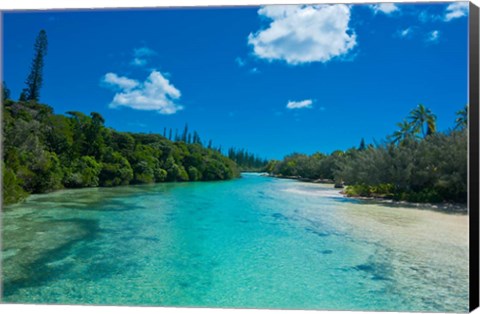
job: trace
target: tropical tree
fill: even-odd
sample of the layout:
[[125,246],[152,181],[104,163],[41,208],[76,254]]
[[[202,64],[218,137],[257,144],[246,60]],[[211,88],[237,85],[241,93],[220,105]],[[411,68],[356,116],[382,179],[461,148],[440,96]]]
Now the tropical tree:
[[43,81],[43,74],[44,58],[47,53],[47,44],[48,46],[47,36],[45,30],[41,30],[39,34],[36,39],[34,47],[34,59],[33,57],[30,73],[27,78],[26,83],[27,87],[25,93],[26,100],[31,100],[38,101],[40,94],[40,89],[42,85]]
[[102,134],[103,128],[105,121],[103,117],[99,113],[93,112],[90,114],[91,118],[88,123],[85,127],[84,131],[86,140],[88,144],[87,149],[86,155],[91,155],[97,157],[95,158],[101,159],[101,157],[105,148],[104,141]]
[[405,120],[401,122],[396,124],[398,126],[398,130],[393,133],[389,138],[392,143],[397,144],[403,143],[406,139],[412,135],[412,124]]
[[468,105],[464,105],[466,106],[462,109],[456,112],[457,117],[455,120],[455,129],[457,130],[461,130],[465,129],[468,125]]
[[419,104],[416,108],[412,110],[409,117],[411,121],[412,129],[413,133],[416,134],[422,132],[423,138],[436,132],[436,116],[432,113],[430,109],[426,108],[423,104]]

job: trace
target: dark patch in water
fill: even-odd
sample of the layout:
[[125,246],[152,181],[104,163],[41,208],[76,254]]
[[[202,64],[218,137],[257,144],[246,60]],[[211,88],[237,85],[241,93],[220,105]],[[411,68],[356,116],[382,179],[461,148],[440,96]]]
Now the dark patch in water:
[[273,213],[275,214],[270,215],[276,219],[284,220],[288,220],[288,218],[282,214],[278,213]]
[[334,252],[331,250],[324,250],[320,252],[323,254],[331,254]]
[[156,237],[141,237],[139,238],[146,241],[155,242],[159,242],[159,239]]
[[356,269],[354,270],[369,272],[373,272],[374,270],[374,266],[370,264],[362,264],[358,265],[352,268]]
[[180,282],[178,283],[180,287],[185,288],[187,288],[191,285],[187,282]]
[[90,219],[68,219],[66,220],[57,220],[58,222],[73,223],[78,224],[85,232],[85,236],[73,239],[54,249],[43,252],[41,256],[32,262],[24,266],[24,268],[27,273],[25,277],[9,281],[4,281],[3,286],[3,297],[7,297],[14,294],[20,289],[30,287],[36,287],[44,285],[48,282],[56,280],[59,276],[69,272],[73,265],[69,264],[65,264],[58,267],[51,267],[47,264],[61,260],[67,257],[70,250],[76,243],[83,241],[91,241],[97,236],[99,228],[98,225],[98,221]]
[[306,227],[305,230],[318,236],[323,237],[329,236],[331,234],[324,232],[320,232],[315,230],[308,227]]
[[144,209],[145,207],[137,205],[129,204],[122,201],[116,200],[110,200],[100,206],[96,207],[92,207],[88,206],[81,209],[86,210],[99,211],[114,212],[122,212],[135,210]]
[[380,276],[374,275],[371,279],[376,281],[381,280],[387,280],[389,279],[382,276]]
[[360,264],[351,268],[355,269],[353,270],[364,272],[369,275],[371,280],[380,281],[380,280],[385,281],[389,281],[391,276],[391,270],[390,266],[384,263],[381,263],[369,262],[365,264]]
[[258,191],[259,198],[262,199],[275,199],[272,196],[268,195],[263,191]]

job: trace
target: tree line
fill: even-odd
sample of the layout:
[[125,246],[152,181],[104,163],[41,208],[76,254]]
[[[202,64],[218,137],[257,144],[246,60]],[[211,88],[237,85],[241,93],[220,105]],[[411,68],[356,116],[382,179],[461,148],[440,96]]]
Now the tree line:
[[278,176],[297,177],[315,180],[322,179],[330,180],[347,185],[345,192],[351,196],[381,197],[414,202],[440,202],[444,201],[465,203],[467,199],[467,145],[467,122],[468,110],[467,106],[457,112],[454,128],[445,132],[436,132],[436,117],[426,106],[420,105],[411,111],[409,116],[403,121],[397,124],[398,129],[382,143],[375,145],[366,145],[363,138],[359,146],[343,151],[337,150],[330,154],[316,153],[310,156],[296,153],[286,156],[282,161],[270,161],[264,170]]
[[237,149],[232,147],[228,151],[227,155],[231,160],[235,161],[242,171],[263,171],[268,162],[268,160],[260,158],[260,157],[252,153],[251,153],[244,149]]
[[193,131],[193,133],[189,132],[189,127],[186,123],[183,131],[181,134],[177,128],[173,134],[173,128],[169,128],[167,133],[167,128],[165,127],[163,131],[163,137],[168,138],[168,140],[176,142],[182,141],[188,144],[199,144],[203,146],[205,145],[208,149],[213,149],[221,153],[222,151],[222,146],[214,147],[212,140],[210,140],[207,142],[203,142],[200,137],[197,131]]

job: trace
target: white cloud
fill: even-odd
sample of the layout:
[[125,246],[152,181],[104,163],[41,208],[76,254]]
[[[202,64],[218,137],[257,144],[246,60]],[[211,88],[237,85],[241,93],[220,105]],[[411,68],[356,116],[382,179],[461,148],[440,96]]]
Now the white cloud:
[[121,77],[114,73],[107,73],[104,78],[104,82],[117,87],[124,90],[130,90],[138,86],[139,82],[135,80],[127,78],[128,77]]
[[298,109],[307,108],[311,108],[313,101],[310,99],[306,99],[308,100],[298,101],[289,101],[286,107],[288,109]]
[[439,31],[437,30],[435,30],[429,33],[428,34],[427,41],[430,42],[438,42],[440,35]]
[[453,19],[462,17],[468,15],[469,6],[469,2],[456,2],[451,4],[446,8],[445,21],[450,21]]
[[371,5],[370,8],[376,13],[374,14],[381,12],[387,15],[399,10],[399,8],[393,3],[378,3],[380,4]]
[[418,16],[419,21],[423,23],[433,22],[442,21],[444,20],[444,17],[440,15],[428,12],[427,10],[422,10]]
[[184,108],[175,102],[181,97],[181,92],[167,79],[158,71],[154,70],[143,83],[123,77],[119,77],[113,73],[106,74],[104,81],[114,86],[121,88],[121,91],[116,93],[110,105],[110,108],[115,108],[123,106],[138,110],[152,111],[156,111],[162,114],[173,114]]
[[402,38],[410,38],[412,36],[413,32],[413,31],[412,27],[407,27],[409,28],[403,29],[398,31],[398,36],[400,36]]
[[134,56],[137,57],[144,57],[156,55],[156,52],[153,50],[147,47],[141,47],[139,48],[135,48],[134,51]]
[[147,64],[147,60],[146,59],[138,58],[137,57],[132,60],[131,64],[137,66],[145,66]]
[[129,63],[132,65],[141,67],[145,66],[148,62],[149,57],[156,55],[157,53],[153,50],[147,47],[142,47],[138,48],[135,48],[133,51],[134,59]]
[[264,6],[258,10],[258,14],[270,20],[268,27],[255,33],[250,33],[248,37],[248,43],[253,46],[253,51],[256,56],[270,61],[281,60],[293,65],[312,62],[326,62],[335,57],[348,53],[356,44],[356,35],[349,30],[350,10],[348,5],[340,4],[336,5],[276,5]]
[[428,13],[428,12],[424,10],[423,12],[422,10],[418,16],[419,20],[423,23],[427,23],[429,21],[433,19],[433,15]]

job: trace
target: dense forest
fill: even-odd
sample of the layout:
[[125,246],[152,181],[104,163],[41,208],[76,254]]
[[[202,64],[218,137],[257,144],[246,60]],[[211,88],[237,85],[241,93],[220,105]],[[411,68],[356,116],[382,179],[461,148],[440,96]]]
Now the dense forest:
[[277,176],[305,178],[313,180],[326,179],[347,185],[346,190],[347,195],[369,197],[374,196],[414,202],[467,202],[467,126],[468,106],[458,111],[455,128],[446,132],[436,132],[436,116],[422,104],[411,111],[410,116],[402,122],[397,124],[398,129],[381,144],[373,145],[366,145],[363,139],[358,147],[343,151],[335,151],[329,155],[318,153],[309,156],[302,154],[293,154],[286,157],[281,161],[270,161],[265,170]]

